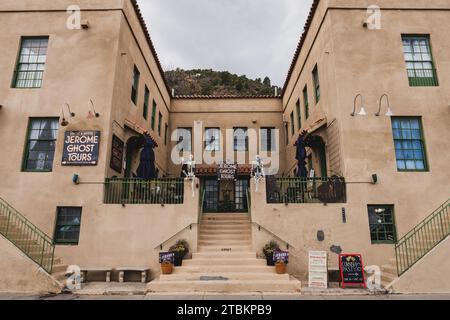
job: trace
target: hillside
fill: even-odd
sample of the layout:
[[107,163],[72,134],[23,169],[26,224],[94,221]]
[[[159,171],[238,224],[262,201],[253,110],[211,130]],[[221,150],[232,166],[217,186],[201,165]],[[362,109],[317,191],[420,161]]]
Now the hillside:
[[270,80],[267,76],[264,80],[258,79],[248,79],[245,75],[241,76],[224,71],[214,71],[210,69],[197,69],[191,70],[175,69],[177,70],[166,71],[165,75],[170,88],[174,88],[176,96],[185,95],[211,95],[215,96],[232,95],[242,96],[253,95],[274,95],[276,87],[279,95],[281,92],[281,88],[272,85]]

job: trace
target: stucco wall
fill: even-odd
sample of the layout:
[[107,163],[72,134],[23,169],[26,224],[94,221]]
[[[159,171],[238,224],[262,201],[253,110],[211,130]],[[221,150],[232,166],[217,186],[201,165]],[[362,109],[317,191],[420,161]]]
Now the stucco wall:
[[10,242],[2,236],[0,236],[0,250],[1,254],[0,265],[0,292],[5,292],[12,293],[16,292],[21,293],[59,293],[61,290],[60,284],[52,278],[42,269],[25,255]]
[[450,277],[447,276],[450,272],[450,261],[448,258],[448,254],[450,251],[450,238],[448,238],[440,244],[395,282],[393,284],[392,288],[395,293],[450,293]]

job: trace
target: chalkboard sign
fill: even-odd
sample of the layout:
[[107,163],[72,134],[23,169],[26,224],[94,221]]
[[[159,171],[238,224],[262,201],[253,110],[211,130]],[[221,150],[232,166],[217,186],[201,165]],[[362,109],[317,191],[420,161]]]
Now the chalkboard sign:
[[171,252],[162,252],[160,253],[159,254],[159,262],[160,264],[164,262],[171,262],[173,265],[175,261],[175,253]]
[[111,156],[110,167],[114,170],[119,173],[122,173],[123,160],[124,152],[124,142],[119,138],[115,135],[113,135],[112,140],[112,147]]
[[361,286],[366,288],[365,276],[364,271],[364,267],[361,254],[339,254],[339,265],[341,277],[341,285],[343,289],[347,286]]
[[273,255],[273,259],[275,262],[280,261],[282,261],[286,263],[286,265],[289,261],[289,252],[285,251],[274,251]]
[[65,166],[94,166],[98,163],[100,139],[100,131],[66,131],[63,150],[62,165]]

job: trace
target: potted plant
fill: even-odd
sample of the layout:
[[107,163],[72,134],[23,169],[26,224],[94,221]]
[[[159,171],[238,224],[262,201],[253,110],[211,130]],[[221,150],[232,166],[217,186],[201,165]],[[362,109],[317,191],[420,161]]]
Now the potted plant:
[[283,260],[279,260],[275,263],[276,273],[279,274],[285,274],[286,272],[286,264]]
[[163,274],[171,274],[173,270],[173,266],[171,262],[169,261],[163,261],[161,264],[162,275]]
[[266,258],[267,264],[269,266],[274,266],[275,264],[275,262],[273,258],[273,253],[278,250],[279,250],[279,246],[277,242],[273,240],[272,240],[264,246],[263,251],[264,254]]
[[171,248],[170,246],[169,252],[173,252],[175,255],[175,261],[174,265],[177,266],[182,266],[182,262],[183,258],[187,255],[189,251],[189,247],[187,241],[185,240],[178,240]]

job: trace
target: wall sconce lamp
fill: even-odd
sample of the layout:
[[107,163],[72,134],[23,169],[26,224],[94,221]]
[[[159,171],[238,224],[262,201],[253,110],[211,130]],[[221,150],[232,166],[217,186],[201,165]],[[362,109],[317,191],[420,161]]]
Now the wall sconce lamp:
[[[366,116],[367,114],[364,108],[364,103],[363,96],[361,94],[357,94],[354,100],[354,108],[352,114],[351,112],[351,116],[356,116],[356,115],[362,116]],[[359,96],[361,99],[361,109],[359,113],[357,114],[356,113],[356,103]]]
[[66,105],[69,111],[70,117],[75,117],[75,113],[72,112],[70,108],[70,105],[67,103],[66,102],[63,106],[62,111],[62,115],[63,117],[61,122],[61,126],[65,127],[70,123],[66,120],[64,112],[64,108]]
[[377,113],[375,113],[375,116],[380,116],[381,112],[382,104],[384,96],[385,97],[387,101],[388,106],[387,113],[384,115],[388,117],[393,116],[393,113],[390,106],[389,97],[387,94],[383,94],[380,98],[379,103],[379,109]]
[[94,118],[95,115],[96,118],[100,117],[100,114],[96,112],[93,101],[92,100],[91,98],[89,101],[89,107],[93,108],[91,109],[93,110],[89,110],[88,115],[88,119],[90,119]]

